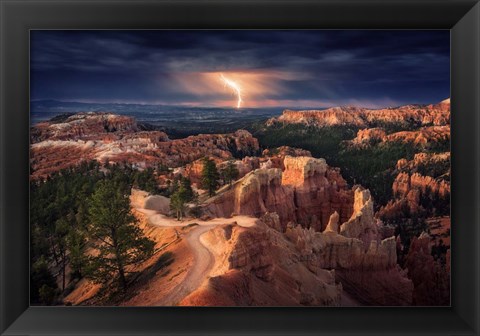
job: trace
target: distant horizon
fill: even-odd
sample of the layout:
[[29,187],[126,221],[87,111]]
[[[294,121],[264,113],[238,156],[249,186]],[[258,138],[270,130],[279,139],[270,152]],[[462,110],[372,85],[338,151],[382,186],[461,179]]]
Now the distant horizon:
[[381,106],[375,107],[356,105],[343,105],[321,106],[268,106],[242,107],[237,109],[230,106],[201,106],[191,105],[173,104],[157,103],[135,102],[119,102],[113,101],[109,102],[95,101],[67,100],[51,99],[31,99],[31,103],[51,102],[60,103],[80,104],[117,105],[134,105],[143,106],[176,107],[190,108],[209,109],[230,109],[238,111],[250,109],[317,109],[322,110],[337,107],[354,107],[372,109],[395,108],[408,105],[416,105],[423,106],[433,104],[437,104],[450,99],[450,97],[447,97],[438,101],[423,103],[412,102],[394,106]]

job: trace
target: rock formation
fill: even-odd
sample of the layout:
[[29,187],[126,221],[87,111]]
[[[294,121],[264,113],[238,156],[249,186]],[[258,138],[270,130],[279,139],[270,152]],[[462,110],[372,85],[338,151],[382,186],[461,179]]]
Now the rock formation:
[[[396,248],[398,243],[393,235],[383,240],[386,230],[379,230],[380,224],[374,217],[373,202],[369,191],[358,186],[352,191],[345,189],[347,184],[335,182],[340,176],[337,170],[327,174],[329,168],[323,159],[304,157],[295,158],[287,156],[284,161],[285,171],[276,168],[260,169],[253,171],[237,182],[233,189],[210,199],[206,207],[214,217],[222,217],[237,214],[247,215],[259,218],[267,227],[272,228],[277,242],[285,238],[293,244],[299,259],[311,272],[316,273],[329,269],[334,269],[338,280],[358,297],[361,301],[385,305],[406,305],[411,304],[413,285],[397,264]],[[346,210],[341,208],[336,209],[332,200],[335,192],[347,198],[342,204],[350,204],[349,215],[344,220],[340,214]],[[234,254],[235,266],[248,264],[245,249],[241,249],[242,253]]]
[[398,141],[405,142],[411,142],[416,145],[427,146],[425,145],[434,143],[443,142],[448,142],[450,139],[450,125],[444,126],[435,126],[420,128],[419,130],[411,131],[403,131],[390,134],[386,137],[385,142],[394,142]]
[[423,127],[417,130],[411,131],[403,131],[392,133],[387,135],[383,129],[379,128],[374,128],[362,129],[357,132],[357,137],[350,141],[350,144],[354,146],[367,146],[373,143],[384,142],[384,143],[391,142],[407,142],[424,147],[435,143],[446,142],[450,141],[450,125],[444,126],[435,126]]
[[432,193],[437,194],[441,197],[445,197],[450,194],[450,183],[447,181],[441,179],[437,180],[430,176],[425,176],[415,173],[410,175],[406,173],[400,173],[395,180],[392,187],[394,194],[404,198],[412,189],[418,189],[423,195],[427,189]]
[[189,178],[191,182],[197,184],[198,186],[201,182],[202,173],[203,167],[203,160],[201,159],[197,159],[199,160],[196,160],[191,163],[187,164],[183,172],[184,176]]
[[336,210],[339,214],[342,221],[350,217],[352,211],[353,199],[352,191],[347,189],[347,184],[336,169],[330,169],[324,160],[307,157],[295,157],[286,156],[284,160],[285,171],[278,168],[260,169],[251,172],[234,184],[232,189],[213,198],[206,204],[206,210],[216,217],[229,217],[233,214],[246,215],[260,217],[267,212],[274,212],[278,214],[283,231],[290,220],[301,224],[306,227],[312,227],[318,231],[322,231],[326,226],[331,214]]
[[38,124],[31,129],[31,143],[35,143],[47,140],[88,140],[92,137],[97,138],[110,133],[122,133],[120,132],[130,133],[138,131],[137,123],[133,117],[116,115],[111,113],[91,112],[85,113],[78,113],[67,117],[58,121],[44,122]]
[[[396,165],[396,172],[398,173],[392,185],[392,190],[394,198],[378,211],[378,217],[389,220],[401,217],[407,211],[411,214],[418,214],[425,210],[433,215],[435,204],[443,200],[442,204],[447,203],[450,197],[450,152],[443,153],[417,153],[412,160],[400,159]],[[425,209],[420,204],[422,199],[427,198],[431,200],[430,208]],[[424,175],[424,174],[431,174],[434,176]]]
[[[246,228],[230,225],[216,228],[205,234],[204,242],[215,251],[217,261],[211,276],[202,287],[183,300],[182,305],[259,305],[263,304],[294,305],[338,305],[343,287],[357,300],[365,304],[378,305],[408,305],[412,303],[413,284],[397,264],[397,242],[394,235],[384,239],[377,228],[379,224],[373,217],[373,206],[369,191],[357,186],[355,190],[354,210],[350,220],[338,225],[339,216],[337,212],[332,213],[325,232],[318,232],[313,227],[307,228],[292,221],[285,228],[281,226],[280,216],[276,213],[268,212],[263,215],[255,226]],[[287,170],[293,165],[299,169],[303,168],[304,179],[320,167],[312,167],[312,162],[303,158],[296,163],[290,162],[285,165]],[[268,176],[278,171],[265,170],[261,176]]]
[[429,235],[423,235],[418,238],[414,237],[411,243],[406,260],[405,266],[408,271],[408,275],[415,285],[415,289],[413,295],[413,303],[416,305],[428,306],[437,305],[450,305],[450,250],[448,250],[446,260],[435,260],[431,252],[432,244]]
[[233,306],[294,306],[305,305],[336,306],[340,305],[342,289],[341,284],[336,283],[333,271],[319,269],[313,272],[304,261],[291,243],[278,231],[271,229],[261,222],[253,227],[245,228],[234,225],[229,225],[218,227],[206,233],[201,239],[214,250],[216,262],[211,275],[200,288],[182,300],[181,305]]
[[270,126],[276,123],[300,123],[312,126],[316,126],[320,127],[342,125],[350,125],[360,127],[366,127],[366,123],[361,116],[362,109],[351,107],[334,107],[323,110],[303,110],[301,111],[285,110],[281,116],[276,118],[272,118],[267,121],[267,126]]
[[360,129],[357,133],[357,137],[350,141],[354,145],[367,145],[373,142],[381,142],[386,140],[387,139],[387,135],[384,129],[380,128],[369,128],[365,129]]
[[409,174],[401,171],[397,176],[393,183],[392,187],[393,193],[395,198],[382,207],[377,214],[379,218],[388,219],[394,219],[403,216],[406,210],[411,214],[418,214],[422,211],[432,211],[435,209],[425,209],[421,206],[420,201],[422,197],[431,199],[433,203],[441,199],[447,201],[450,197],[450,182],[442,179],[436,179],[429,176],[424,176],[417,173]]
[[281,183],[282,171],[276,167],[269,169],[258,169],[250,173],[235,183],[232,189],[209,200],[206,206],[206,210],[212,214],[212,217],[229,217],[234,214],[241,215],[249,215],[255,217],[260,217],[267,212],[275,212],[281,217],[282,227],[285,227],[287,221],[295,219],[295,209],[293,189],[283,187]]
[[371,196],[369,190],[357,187],[354,192],[354,198],[353,213],[351,218],[340,226],[340,232],[343,236],[361,239],[367,247],[370,242],[378,237],[378,228],[375,224],[373,206],[373,201]]
[[161,164],[171,167],[178,167],[194,161],[205,156],[209,156],[223,160],[238,156],[255,155],[259,150],[258,141],[247,131],[241,130],[228,134],[203,134],[182,139],[170,140],[165,133],[157,131],[139,131],[134,118],[102,113],[80,113],[69,117],[60,123],[52,122],[43,122],[31,128],[31,166],[33,171],[32,178],[43,178],[58,170],[79,164],[83,160],[96,160],[103,164],[104,162],[128,164],[141,168],[151,167]]
[[403,124],[414,123],[423,126],[435,125],[434,126],[450,125],[450,100],[448,99],[438,104],[428,105],[409,105],[392,108],[380,109],[371,109],[352,107],[334,107],[323,110],[307,110],[299,111],[285,110],[280,117],[272,118],[267,121],[267,127],[276,123],[296,124],[299,123],[318,127],[348,125],[362,128],[373,127],[379,123],[396,123]]
[[101,137],[107,137],[118,134],[127,134],[139,131],[135,118],[127,116],[122,116],[105,112],[87,112],[85,113],[78,113],[64,118],[57,121],[49,121],[40,123],[31,128],[30,135],[30,139],[31,143],[35,143],[47,140],[84,140],[97,139]]
[[413,160],[400,159],[397,163],[396,168],[399,171],[407,171],[411,173],[416,171],[420,165],[425,165],[431,164],[438,165],[443,165],[448,167],[445,173],[449,173],[450,159],[451,155],[450,152],[436,153],[425,153],[421,152],[414,155]]
[[305,156],[312,157],[311,152],[307,150],[286,146],[282,146],[277,148],[271,149],[266,149],[262,152],[262,156],[271,162],[269,168],[279,168],[283,170],[285,169],[284,164],[284,160],[286,156],[298,157],[299,156]]
[[326,228],[325,227],[324,233],[330,233],[328,232],[335,233],[339,234],[339,227],[338,223],[339,221],[339,217],[338,212],[335,211],[330,217],[329,221]]
[[373,206],[369,192],[358,187],[355,191],[355,198],[354,211],[350,220],[340,225],[340,233],[338,233],[338,215],[332,214],[326,230],[322,233],[299,226],[290,225],[285,234],[288,239],[294,243],[297,249],[302,255],[302,260],[308,260],[309,269],[335,269],[335,274],[345,289],[359,300],[366,303],[384,305],[409,305],[412,301],[413,284],[406,276],[405,272],[401,270],[397,263],[396,247],[397,243],[394,235],[383,240],[378,227],[379,223],[373,218]]
[[151,195],[144,191],[132,188],[130,199],[133,208],[137,208],[141,209],[150,210],[166,215],[170,214],[170,199],[161,195]]

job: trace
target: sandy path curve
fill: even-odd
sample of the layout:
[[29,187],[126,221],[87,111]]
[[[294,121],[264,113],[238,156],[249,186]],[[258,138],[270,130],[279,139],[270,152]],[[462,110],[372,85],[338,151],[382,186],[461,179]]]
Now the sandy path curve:
[[258,219],[253,217],[239,215],[231,218],[214,218],[206,221],[198,219],[190,218],[179,221],[174,218],[163,215],[154,210],[149,210],[142,208],[136,208],[136,210],[146,215],[148,219],[149,224],[160,227],[174,227],[178,228],[196,224],[187,234],[182,237],[193,254],[194,258],[193,262],[185,278],[165,296],[153,305],[158,306],[172,306],[176,305],[184,298],[198,288],[208,276],[215,263],[215,257],[211,251],[201,242],[200,237],[206,232],[219,225],[235,223],[240,226],[249,227],[256,225]]
[[215,258],[208,248],[204,246],[200,240],[200,236],[217,225],[199,225],[191,230],[184,238],[185,238],[188,245],[193,252],[194,256],[194,261],[184,280],[180,283],[167,295],[155,304],[157,306],[173,306],[178,304],[181,300],[199,287],[206,278],[214,264]]
[[182,227],[187,226],[192,224],[196,224],[200,226],[213,226],[218,225],[235,223],[240,226],[245,227],[251,227],[255,225],[258,220],[258,218],[243,215],[239,215],[228,218],[219,217],[208,220],[204,220],[192,218],[185,219],[181,221],[176,220],[175,218],[169,217],[152,210],[140,209],[136,209],[143,213],[147,216],[149,224],[162,227]]

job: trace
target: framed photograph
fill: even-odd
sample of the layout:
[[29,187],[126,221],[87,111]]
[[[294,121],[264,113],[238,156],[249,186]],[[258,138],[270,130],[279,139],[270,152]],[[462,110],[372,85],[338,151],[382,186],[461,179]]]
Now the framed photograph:
[[7,1],[1,1],[1,247],[1,335],[196,334],[326,334],[478,335],[479,251],[480,6],[477,1],[374,2],[265,2],[63,1]]

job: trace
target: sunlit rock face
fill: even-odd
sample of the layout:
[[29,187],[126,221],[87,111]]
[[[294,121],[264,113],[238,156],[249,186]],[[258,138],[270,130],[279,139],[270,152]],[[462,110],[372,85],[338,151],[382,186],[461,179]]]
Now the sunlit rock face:
[[267,121],[267,127],[276,123],[297,124],[299,123],[319,127],[348,125],[362,128],[373,127],[379,122],[388,123],[415,123],[421,126],[442,126],[450,124],[450,98],[437,104],[429,105],[407,105],[393,108],[379,109],[370,109],[354,107],[335,107],[323,110],[307,110],[299,111],[285,110],[280,117],[272,118]]
[[398,141],[405,142],[410,142],[416,145],[425,146],[429,144],[442,142],[446,142],[450,140],[450,125],[444,126],[438,126],[424,127],[417,131],[406,131],[394,133],[387,136],[387,141],[394,142]]
[[267,127],[276,123],[300,123],[312,126],[317,126],[322,127],[326,126],[347,125],[351,125],[361,127],[366,127],[366,123],[360,116],[361,109],[353,107],[334,107],[323,110],[303,110],[301,111],[285,110],[281,116],[277,118],[272,118],[267,121]]
[[138,131],[137,123],[133,117],[116,115],[111,113],[92,112],[78,113],[67,117],[61,118],[53,122],[41,122],[31,129],[31,143],[35,143],[47,140],[84,140],[101,138],[102,136],[113,133],[132,133]]
[[281,219],[282,225],[285,226],[287,221],[295,219],[295,208],[293,192],[293,188],[286,188],[282,186],[282,171],[277,168],[270,168],[268,169],[258,169],[249,173],[244,177],[235,183],[231,189],[209,200],[206,206],[206,211],[212,214],[213,217],[229,217],[233,215],[247,215],[255,217],[260,217],[267,212],[274,212],[278,214]]
[[374,225],[375,221],[373,207],[373,201],[371,196],[369,190],[358,187],[355,189],[354,196],[353,214],[351,218],[340,226],[340,233],[347,237],[356,238],[360,239],[367,245],[373,240],[378,237],[378,229],[377,225]]
[[290,156],[294,157],[303,156],[311,157],[312,156],[310,151],[298,148],[291,147],[287,146],[283,146],[273,149],[265,149],[262,153],[263,157],[270,161],[270,166],[267,168],[280,168],[283,170],[285,169],[284,164],[284,160],[286,156]]
[[296,207],[296,222],[300,223],[307,227],[312,227],[318,231],[322,231],[327,225],[330,216],[335,210],[339,213],[342,220],[346,219],[351,213],[352,199],[352,193],[347,188],[346,183],[337,170],[329,168],[324,159],[318,159],[307,157],[295,157],[286,156],[284,162],[285,169],[282,176],[282,185],[294,188],[294,200]]
[[248,215],[256,217],[260,217],[267,212],[274,212],[278,214],[283,231],[290,220],[299,223],[305,227],[311,227],[318,231],[322,231],[326,226],[331,215],[335,210],[339,213],[342,220],[349,218],[352,212],[353,200],[353,192],[347,189],[347,184],[337,170],[329,168],[325,160],[308,157],[294,157],[286,156],[284,160],[284,171],[278,168],[263,168],[251,172],[241,179],[229,190],[208,201],[206,208],[215,217],[228,217],[234,214]]
[[[278,286],[267,286],[264,291],[275,290],[279,286],[293,285],[291,277],[302,283],[301,287],[290,287],[287,296],[281,292],[277,297],[285,304],[338,304],[338,295],[333,284],[337,281],[360,301],[367,304],[390,305],[408,305],[412,303],[413,283],[397,264],[397,241],[393,235],[385,238],[380,222],[373,217],[373,202],[369,191],[358,186],[353,189],[351,214],[346,221],[340,221],[339,211],[334,211],[329,215],[323,232],[298,222],[297,215],[288,217],[288,212],[298,210],[290,198],[295,197],[296,187],[311,189],[319,175],[325,178],[328,168],[325,161],[305,157],[296,159],[286,157],[284,174],[278,169],[259,169],[248,174],[231,190],[211,199],[207,209],[213,212],[218,211],[217,216],[222,216],[233,209],[224,207],[235,203],[240,214],[258,217],[257,225],[247,228],[234,228],[223,234],[215,234],[211,231],[208,242],[224,255],[223,271],[218,273],[201,289],[186,299],[184,304],[203,301],[221,303],[226,298],[236,303],[239,299],[234,293],[243,292],[242,297],[252,304],[258,299],[250,289],[258,285],[258,281],[277,284]],[[324,288],[321,292],[307,290],[302,286],[310,281],[312,274],[317,276],[315,288]],[[271,200],[272,192],[277,192],[278,199],[282,198],[283,208]],[[225,297],[217,295],[221,289],[226,291]],[[333,278],[327,281],[326,274]],[[306,189],[298,189],[301,194]],[[249,284],[246,288],[245,281]]]
[[375,143],[381,142],[386,143],[399,142],[410,143],[416,146],[423,147],[437,143],[448,142],[450,139],[450,125],[444,126],[433,126],[425,127],[412,131],[403,131],[392,133],[387,135],[383,129],[379,128],[362,129],[357,132],[357,136],[352,140],[347,143],[354,147],[365,147]]
[[443,180],[437,180],[429,176],[424,176],[418,173],[411,174],[405,173],[400,173],[396,178],[392,186],[394,194],[400,197],[406,197],[410,191],[415,189],[420,191],[421,193],[425,193],[427,189],[431,192],[440,196],[444,197],[450,194],[450,185],[447,181]]
[[358,131],[356,136],[350,143],[355,146],[367,145],[375,141],[376,142],[381,142],[386,140],[387,138],[386,131],[381,128],[375,127],[377,128],[371,128],[361,129]]
[[428,105],[407,105],[395,108],[381,109],[374,110],[370,109],[365,109],[362,114],[365,120],[370,123],[379,121],[403,123],[408,122],[414,122],[422,126],[433,125],[435,126],[450,125],[450,100],[448,99],[438,104]]
[[54,121],[41,123],[31,128],[31,157],[32,179],[44,178],[52,173],[65,168],[77,165],[83,161],[95,160],[102,164],[107,162],[114,163],[128,164],[138,168],[154,167],[161,164],[171,167],[178,167],[207,156],[224,160],[230,159],[236,156],[256,156],[259,152],[258,140],[251,135],[248,131],[242,130],[227,134],[203,134],[182,139],[170,140],[164,132],[156,131],[141,131],[134,118],[105,113],[91,113],[80,113]]

